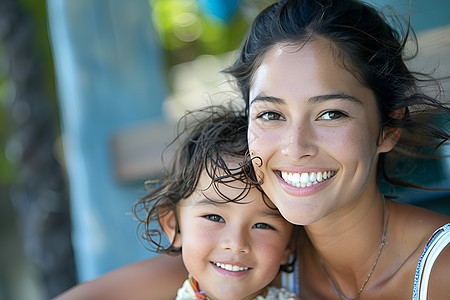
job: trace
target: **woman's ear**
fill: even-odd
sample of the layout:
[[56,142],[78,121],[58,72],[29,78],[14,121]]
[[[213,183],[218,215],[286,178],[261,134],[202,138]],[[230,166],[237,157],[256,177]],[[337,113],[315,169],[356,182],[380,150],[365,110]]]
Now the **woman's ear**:
[[[383,131],[382,135],[381,139],[382,138],[379,148],[379,153],[383,153],[391,151],[394,148],[400,137],[402,129],[400,128],[388,128],[384,130]],[[401,119],[405,116],[406,110],[406,108],[396,109],[393,113],[389,114],[392,118],[397,119]]]
[[180,248],[182,243],[181,242],[181,233],[179,230],[178,222],[176,216],[175,212],[176,211],[172,210],[162,215],[160,215],[159,220],[160,223],[163,231],[166,236],[175,248],[176,247]]

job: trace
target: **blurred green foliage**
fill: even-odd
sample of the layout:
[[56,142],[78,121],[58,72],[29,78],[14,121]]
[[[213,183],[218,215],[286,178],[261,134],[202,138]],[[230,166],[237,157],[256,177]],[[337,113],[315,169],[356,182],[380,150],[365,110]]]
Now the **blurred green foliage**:
[[34,39],[33,44],[35,45],[35,49],[42,61],[43,72],[45,73],[44,81],[49,97],[48,99],[50,104],[54,110],[54,120],[59,124],[55,83],[55,79],[52,55],[48,35],[47,19],[46,0],[17,0],[30,16],[35,26],[34,29]]
[[[48,38],[47,25],[46,4],[45,0],[17,0],[22,9],[30,15],[30,20],[33,24],[34,36],[33,44],[35,48],[32,50],[37,52],[42,64],[44,74],[43,83],[47,92],[49,104],[53,111],[53,115],[55,122],[55,136],[59,135],[59,123],[54,78],[53,66],[51,52]],[[14,84],[9,77],[9,59],[4,50],[3,40],[0,39],[0,183],[12,183],[15,179],[15,169],[11,162],[7,159],[6,149],[10,138],[14,131],[15,122],[11,115],[12,109],[10,105],[15,95],[15,88]]]
[[152,19],[159,36],[161,43],[166,50],[166,55],[168,63],[168,67],[182,62],[189,61],[202,54],[218,54],[237,49],[241,42],[243,37],[249,26],[249,24],[243,15],[242,10],[238,9],[235,15],[227,22],[209,15],[204,15],[199,8],[195,0],[149,0],[152,10]]
[[10,115],[5,108],[7,105],[12,93],[14,93],[12,84],[11,85],[7,76],[8,63],[5,56],[2,45],[0,40],[0,110],[0,180],[0,184],[13,182],[15,175],[14,169],[12,165],[8,160],[6,156],[6,146],[12,129],[11,125],[12,119],[11,121]]

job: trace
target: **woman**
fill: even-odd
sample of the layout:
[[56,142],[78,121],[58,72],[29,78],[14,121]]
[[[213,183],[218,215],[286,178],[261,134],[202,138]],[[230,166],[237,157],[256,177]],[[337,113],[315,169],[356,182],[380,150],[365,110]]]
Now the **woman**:
[[[287,220],[295,224],[304,225],[307,236],[300,245],[298,254],[299,294],[301,299],[409,299],[418,294],[421,287],[426,288],[427,284],[420,284],[421,264],[431,265],[421,258],[430,238],[437,229],[450,222],[450,218],[413,206],[397,203],[382,195],[376,183],[381,179],[394,184],[408,185],[399,179],[392,178],[391,172],[399,172],[396,155],[400,155],[400,159],[424,146],[436,145],[449,141],[449,134],[437,126],[433,126],[427,117],[435,111],[448,120],[450,109],[437,100],[420,94],[417,87],[418,77],[406,68],[402,54],[405,44],[375,9],[354,0],[290,0],[272,4],[256,18],[241,50],[238,60],[226,71],[235,77],[246,102],[249,119],[248,138],[249,152],[255,162],[263,189]],[[158,261],[148,261],[128,268],[145,269],[145,280],[151,285],[138,290],[148,298],[160,292],[158,299],[170,299],[185,274],[180,262],[164,258],[157,258],[173,264],[165,268],[167,276],[159,274]],[[449,299],[448,271],[450,264],[450,249],[444,245],[429,275],[430,283],[427,294],[430,299]],[[105,277],[77,289],[79,293],[109,282]],[[157,275],[158,280],[170,281],[166,292],[149,283]],[[61,299],[68,299],[77,292],[76,288]],[[112,273],[118,278],[126,271],[120,270]],[[437,233],[439,238],[449,228],[444,228]]]

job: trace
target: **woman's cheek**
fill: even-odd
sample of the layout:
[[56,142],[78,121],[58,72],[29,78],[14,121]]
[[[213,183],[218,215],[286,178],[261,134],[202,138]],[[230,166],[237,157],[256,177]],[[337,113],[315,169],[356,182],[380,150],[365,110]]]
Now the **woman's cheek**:
[[260,139],[259,140],[260,133],[259,135],[258,130],[256,130],[254,126],[251,126],[251,123],[250,123],[248,131],[248,142],[249,150],[252,151],[257,151],[257,145]]

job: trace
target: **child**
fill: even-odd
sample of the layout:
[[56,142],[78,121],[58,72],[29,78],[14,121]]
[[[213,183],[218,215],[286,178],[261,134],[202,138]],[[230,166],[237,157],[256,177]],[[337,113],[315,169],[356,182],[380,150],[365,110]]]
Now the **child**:
[[[244,117],[228,110],[215,107],[208,118],[202,121],[196,120],[193,127],[184,129],[184,134],[177,137],[174,142],[181,142],[173,158],[172,164],[166,177],[158,181],[162,184],[135,205],[133,211],[145,227],[142,237],[160,253],[181,253],[185,265],[189,273],[189,277],[178,291],[177,300],[194,299],[296,299],[295,294],[286,290],[268,286],[288,261],[293,249],[293,225],[287,222],[273,205],[258,188],[258,184],[252,170],[251,162],[243,163],[247,147],[246,122]],[[162,245],[162,230],[170,242],[168,246]],[[158,221],[160,229],[151,229],[150,224]],[[138,216],[143,209],[146,213],[142,218]]]

